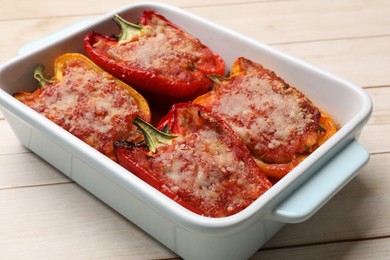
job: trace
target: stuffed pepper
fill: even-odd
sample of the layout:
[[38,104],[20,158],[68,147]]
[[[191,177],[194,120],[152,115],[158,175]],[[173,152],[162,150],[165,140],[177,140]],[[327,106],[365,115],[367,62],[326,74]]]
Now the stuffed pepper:
[[261,65],[245,58],[238,58],[232,67],[230,77],[210,76],[215,82],[211,91],[195,99],[194,103],[199,104],[223,118],[244,141],[263,170],[271,177],[279,179],[289,172],[337,130],[332,118],[322,112],[302,93],[279,77],[272,71],[265,68]]
[[119,139],[140,141],[143,137],[131,122],[137,115],[150,122],[151,114],[147,101],[136,91],[126,84],[105,72],[85,56],[75,53],[67,53],[57,58],[54,63],[54,78],[44,75],[43,65],[39,65],[35,68],[34,77],[39,81],[39,87],[33,93],[23,92],[14,95],[17,99],[49,119],[110,158],[114,160],[113,143]]
[[204,111],[202,107],[189,103],[180,103],[173,106],[171,110],[162,120],[157,129],[137,117],[134,122],[145,137],[142,143],[132,143],[124,141],[115,142],[115,153],[120,164],[137,176],[158,190],[188,209],[199,214],[210,217],[222,217],[232,215],[244,209],[271,187],[271,183],[257,165],[244,143],[231,129],[226,123],[208,112]]
[[137,89],[172,97],[183,97],[205,93],[212,82],[205,76],[209,74],[224,74],[225,64],[221,57],[192,36],[161,15],[153,11],[145,11],[141,17],[139,24],[133,24],[116,15],[114,19],[121,29],[119,36],[105,36],[93,31],[84,38],[84,45],[87,56],[105,70]]

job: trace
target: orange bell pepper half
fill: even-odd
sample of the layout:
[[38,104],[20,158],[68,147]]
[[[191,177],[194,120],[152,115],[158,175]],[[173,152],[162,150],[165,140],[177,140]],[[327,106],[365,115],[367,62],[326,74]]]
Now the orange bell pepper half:
[[151,113],[147,101],[136,91],[128,85],[108,74],[86,57],[77,53],[68,53],[58,57],[54,63],[54,77],[49,78],[44,75],[43,66],[39,65],[35,68],[34,76],[38,81],[40,86],[34,92],[21,92],[14,95],[17,99],[49,119],[110,158],[116,160],[113,150],[113,142],[119,139],[132,140],[138,140],[142,137],[131,122],[137,115],[147,121],[151,121]]
[[203,106],[208,110],[219,115],[224,120],[239,134],[264,172],[270,177],[278,180],[293,169],[305,158],[320,145],[328,139],[338,130],[331,117],[322,112],[300,91],[287,83],[272,71],[246,58],[240,57],[233,63],[229,77],[223,77],[216,75],[209,76],[214,82],[212,90],[205,94],[196,98],[193,102]]

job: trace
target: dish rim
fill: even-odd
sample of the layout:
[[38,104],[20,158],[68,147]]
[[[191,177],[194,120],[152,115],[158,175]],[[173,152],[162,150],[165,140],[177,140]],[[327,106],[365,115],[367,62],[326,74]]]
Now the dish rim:
[[102,15],[91,22],[36,48],[30,52],[22,54],[0,66],[0,80],[2,70],[40,53],[44,53],[47,49],[88,29],[92,29],[95,25],[110,21],[114,13],[125,13],[138,8],[149,9],[153,8],[161,11],[181,14],[202,25],[207,25],[255,46],[261,48],[269,53],[305,69],[335,82],[354,92],[361,99],[361,107],[354,117],[343,125],[335,135],[315,151],[303,162],[243,211],[231,216],[220,218],[213,218],[201,216],[190,211],[181,206],[150,186],[104,156],[49,120],[26,107],[1,88],[0,95],[0,104],[6,109],[33,127],[45,132],[51,140],[55,140],[62,147],[70,148],[72,154],[78,154],[91,165],[102,167],[98,171],[111,179],[133,194],[161,212],[187,227],[192,227],[195,231],[200,229],[211,234],[216,229],[220,229],[228,227],[233,227],[248,221],[251,222],[254,216],[266,216],[268,211],[262,210],[282,192],[298,179],[299,175],[309,171],[312,166],[333,150],[340,150],[339,144],[355,138],[359,129],[367,122],[372,110],[372,101],[366,92],[361,88],[353,84],[286,54],[258,41],[252,39],[177,7],[161,3],[141,2],[121,7]]

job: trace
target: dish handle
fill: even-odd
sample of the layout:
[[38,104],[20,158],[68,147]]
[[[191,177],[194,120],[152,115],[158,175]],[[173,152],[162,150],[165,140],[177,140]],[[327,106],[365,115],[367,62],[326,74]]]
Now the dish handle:
[[297,223],[305,221],[315,213],[355,176],[356,176],[359,171],[369,160],[369,153],[355,139],[348,144],[323,166],[311,177],[290,195],[273,209],[271,218],[277,221],[287,223]]

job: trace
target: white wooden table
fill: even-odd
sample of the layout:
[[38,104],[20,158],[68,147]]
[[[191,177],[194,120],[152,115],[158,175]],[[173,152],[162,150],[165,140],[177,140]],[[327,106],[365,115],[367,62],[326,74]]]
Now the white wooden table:
[[[330,0],[326,1],[308,0],[264,0],[252,1],[226,0],[173,0],[161,2],[173,4],[263,42],[364,87],[374,101],[374,112],[367,126],[363,129],[360,141],[371,153],[371,161],[354,180],[344,188],[314,216],[304,223],[287,225],[254,255],[254,259],[390,259],[390,47],[390,0]],[[4,116],[0,114],[0,259],[178,259],[176,255],[104,204],[21,145],[12,132]],[[125,0],[108,1],[94,0],[77,1],[41,0],[0,0],[0,63],[15,56],[20,48],[30,42],[44,37],[84,19],[92,18],[133,1]]]

